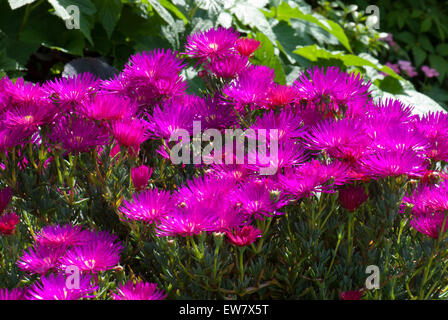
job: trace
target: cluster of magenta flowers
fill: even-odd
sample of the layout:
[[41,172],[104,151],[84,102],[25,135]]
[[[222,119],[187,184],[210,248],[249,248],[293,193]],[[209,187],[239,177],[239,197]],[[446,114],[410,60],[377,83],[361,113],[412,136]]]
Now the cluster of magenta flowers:
[[[410,219],[410,226],[419,232],[436,239],[442,230],[448,230],[446,216],[448,201],[446,173],[441,169],[448,160],[448,115],[440,112],[416,116],[412,107],[393,99],[374,101],[370,94],[370,84],[359,74],[345,72],[335,67],[306,69],[289,85],[276,84],[274,70],[266,66],[252,64],[251,59],[260,45],[257,40],[243,37],[233,29],[218,28],[190,35],[183,53],[160,49],[133,55],[122,72],[112,79],[103,81],[87,73],[65,79],[58,79],[39,85],[6,78],[0,80],[0,151],[4,157],[30,145],[71,158],[91,154],[97,166],[103,165],[98,156],[110,145],[110,159],[123,152],[134,160],[129,174],[132,182],[131,194],[114,203],[121,222],[143,224],[162,240],[171,237],[190,237],[201,234],[224,234],[229,245],[239,247],[250,246],[263,238],[263,230],[257,227],[260,221],[284,216],[289,207],[324,194],[337,193],[342,214],[353,213],[369,200],[369,182],[396,179],[416,182],[417,187],[404,197],[401,208],[404,219]],[[89,230],[76,223],[62,225],[52,224],[32,233],[33,243],[23,252],[16,265],[27,275],[41,277],[27,289],[0,289],[0,299],[94,299],[98,289],[98,274],[121,269],[119,260],[126,245],[110,232]],[[278,139],[268,138],[269,142],[278,146],[276,157],[269,162],[277,169],[272,175],[259,175],[266,166],[265,155],[248,151],[242,163],[225,164],[221,161],[210,165],[195,164],[196,174],[184,184],[170,188],[154,183],[160,176],[159,168],[151,168],[140,160],[146,157],[159,157],[169,164],[170,139],[180,128],[193,136],[194,121],[200,122],[203,129],[215,129],[222,134],[226,128],[253,129],[246,139],[257,140],[260,129],[278,130]],[[153,283],[129,280],[108,295],[114,299],[162,299],[167,296]],[[12,197],[12,191],[7,187],[0,191],[0,233],[11,236],[20,220],[16,213],[4,213]],[[181,74],[190,61],[207,88],[206,94],[198,95],[187,93],[188,84]],[[75,267],[81,274],[79,289],[67,289],[66,269]],[[42,164],[26,158],[18,169],[34,164],[38,169],[55,160],[50,157]],[[348,291],[342,294],[343,299],[360,298],[360,293]],[[157,153],[144,155],[145,145],[156,145]],[[228,158],[224,147],[223,158]]]

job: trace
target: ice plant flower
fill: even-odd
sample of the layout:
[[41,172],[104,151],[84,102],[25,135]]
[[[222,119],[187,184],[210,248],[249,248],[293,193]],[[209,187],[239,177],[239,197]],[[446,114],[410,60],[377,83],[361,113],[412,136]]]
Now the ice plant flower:
[[0,300],[25,300],[25,295],[26,293],[24,289],[19,288],[15,288],[10,290],[2,288],[0,288]]
[[51,270],[56,270],[59,263],[59,260],[66,251],[66,247],[63,246],[59,247],[51,247],[43,245],[36,245],[30,248],[28,252],[24,252],[23,256],[18,259],[17,264],[21,270],[31,273],[44,275]]
[[85,298],[93,298],[96,296],[92,293],[97,290],[98,286],[91,285],[91,276],[86,275],[79,278],[79,287],[70,288],[67,284],[67,281],[63,274],[51,275],[41,277],[41,280],[30,287],[27,294],[29,300],[77,300]]
[[260,45],[260,41],[256,40],[257,39],[245,38],[238,38],[236,42],[236,48],[239,53],[244,56],[249,57],[257,50]]
[[112,131],[113,135],[120,145],[130,148],[133,153],[138,153],[141,144],[148,139],[148,130],[146,121],[138,119],[124,119],[126,120],[115,121],[112,125]]
[[17,225],[20,221],[20,219],[16,213],[7,213],[9,214],[0,215],[0,231],[1,235],[9,235],[14,234]]
[[235,229],[231,232],[227,232],[226,235],[228,239],[228,242],[234,245],[242,247],[247,246],[253,243],[256,239],[261,237],[262,235],[262,231],[253,226],[249,225],[246,225],[241,228],[237,229]]
[[91,74],[89,73],[83,73],[67,78],[59,78],[44,84],[43,89],[51,99],[58,103],[62,110],[69,108],[77,107],[98,91],[100,80]]
[[78,267],[80,271],[86,273],[91,272],[95,273],[101,271],[110,270],[117,266],[120,260],[120,255],[124,247],[120,242],[114,242],[114,237],[108,237],[107,234],[103,235],[101,233],[97,235],[93,234],[90,241],[85,241],[82,245],[71,248],[61,257],[59,265],[59,270],[64,270],[70,266],[74,266]]
[[67,224],[65,225],[59,225],[47,226],[43,228],[35,234],[34,239],[37,244],[41,246],[54,247],[67,247],[75,245],[82,243],[82,226],[75,226],[71,224]]
[[125,67],[121,79],[123,82],[127,95],[135,101],[140,106],[146,108],[149,104],[185,94],[186,82],[180,74],[184,65],[181,59],[176,58],[176,53],[170,50],[158,49],[151,52],[146,52],[138,53],[130,57],[129,62]]
[[138,191],[139,191],[145,188],[151,176],[152,172],[152,168],[150,168],[144,165],[140,165],[142,166],[136,167],[131,169],[131,177],[134,188]]
[[[270,135],[271,130],[277,130],[277,136],[279,142],[283,142],[304,136],[303,123],[302,119],[293,113],[289,111],[284,111],[278,114],[277,115],[274,111],[270,111],[265,113],[262,117],[258,118],[255,122],[250,128],[256,132],[260,132],[260,130],[264,129],[266,133],[266,141],[270,141]],[[250,138],[255,139],[258,137],[252,135],[252,131],[246,131],[245,137],[246,136]],[[260,137],[260,134],[257,135]]]
[[[432,238],[438,238],[440,232],[445,233],[448,229],[448,222],[445,213],[441,212],[436,212],[432,214],[418,215],[413,217],[410,223],[411,227],[415,229],[419,232],[428,236]],[[443,231],[441,230],[443,225]]]
[[89,118],[93,120],[119,120],[126,119],[130,118],[134,116],[137,110],[137,105],[132,101],[128,99],[108,94],[98,94],[93,100],[85,102],[83,105],[83,111],[85,115]]
[[287,108],[291,107],[295,103],[299,96],[296,88],[289,86],[276,84],[270,88],[268,95],[269,107],[272,108],[278,107]]
[[248,65],[248,61],[246,57],[235,54],[232,54],[219,59],[214,59],[204,65],[204,68],[217,77],[228,79],[232,79],[239,75],[243,70],[245,70]]
[[77,118],[61,117],[50,133],[50,138],[56,142],[60,142],[65,150],[75,153],[82,152],[87,152],[100,145],[104,145],[110,141],[110,135],[105,128],[100,127],[92,120],[81,118]]
[[173,207],[173,204],[171,200],[171,195],[169,191],[161,190],[160,192],[157,188],[150,190],[145,190],[132,196],[132,200],[130,201],[125,200],[119,209],[120,213],[132,220],[142,221],[148,223],[158,222],[162,218],[170,213]]
[[365,187],[361,185],[361,186],[348,185],[348,186],[343,187],[338,190],[338,200],[342,207],[351,212],[355,211],[358,207],[362,205],[368,198],[368,196],[365,190]]
[[185,54],[193,58],[196,58],[203,62],[209,60],[218,59],[232,54],[236,52],[236,45],[239,35],[237,32],[232,29],[227,29],[220,27],[215,29],[210,29],[206,31],[187,36],[187,42],[185,48]]
[[166,294],[164,294],[163,290],[157,289],[157,284],[140,281],[134,284],[132,281],[128,281],[125,285],[120,285],[117,289],[117,293],[111,292],[111,296],[112,296],[114,300],[162,300],[166,298]]

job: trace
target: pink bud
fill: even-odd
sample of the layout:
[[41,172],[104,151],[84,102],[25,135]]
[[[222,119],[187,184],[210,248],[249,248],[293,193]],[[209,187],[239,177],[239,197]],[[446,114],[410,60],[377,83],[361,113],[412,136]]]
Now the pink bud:
[[145,188],[151,176],[152,172],[152,168],[150,169],[146,166],[145,165],[141,165],[141,166],[134,168],[131,169],[131,176],[134,187],[138,191]]
[[340,294],[340,298],[343,300],[360,300],[362,296],[362,291],[356,290],[352,291],[348,291],[342,292]]
[[365,202],[368,198],[364,186],[350,186],[339,189],[339,196],[338,200],[342,207],[343,207],[349,211],[352,212]]

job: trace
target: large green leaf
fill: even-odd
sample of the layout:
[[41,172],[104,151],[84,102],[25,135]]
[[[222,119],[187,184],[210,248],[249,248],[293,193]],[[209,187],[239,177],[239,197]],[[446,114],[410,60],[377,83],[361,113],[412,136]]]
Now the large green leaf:
[[120,17],[121,12],[122,8],[122,0],[94,0],[95,5],[98,10],[98,15],[99,19],[105,30],[109,39],[111,38],[112,34],[117,23]]
[[272,8],[270,12],[264,12],[268,17],[275,18],[279,20],[284,20],[289,22],[291,18],[292,19],[299,19],[307,21],[313,23],[317,25],[331,34],[338,39],[341,44],[350,52],[352,51],[349,41],[345,33],[343,28],[338,24],[333,21],[324,18],[318,15],[307,14],[302,12],[298,7],[293,8],[289,6],[287,2],[283,2],[276,8]]
[[91,44],[93,45],[93,41],[91,35],[91,30],[94,25],[94,21],[93,16],[96,12],[96,8],[90,0],[47,0],[52,5],[54,9],[56,14],[64,20],[72,19],[71,18],[70,14],[67,10],[69,6],[76,6],[79,8],[80,16],[79,26],[81,31]]
[[339,60],[346,66],[354,66],[361,67],[365,66],[372,67],[393,77],[399,80],[403,79],[398,75],[389,67],[375,64],[364,58],[354,55],[350,54],[346,54],[339,52],[331,52],[321,48],[315,45],[306,46],[300,47],[293,52],[306,58],[311,61],[316,61],[316,62],[320,59],[328,60],[332,59]]

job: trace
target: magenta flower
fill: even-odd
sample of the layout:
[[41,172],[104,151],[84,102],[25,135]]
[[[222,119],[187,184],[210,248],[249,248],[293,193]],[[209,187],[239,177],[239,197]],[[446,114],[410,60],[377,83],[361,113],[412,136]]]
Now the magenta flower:
[[355,108],[366,105],[370,101],[369,94],[369,83],[365,84],[362,77],[358,74],[353,73],[349,74],[342,72],[336,67],[328,67],[326,70],[315,67],[300,74],[298,79],[293,83],[298,92],[300,99],[311,105],[316,106],[319,110],[325,114],[329,112],[336,113],[340,113]]
[[114,300],[162,300],[166,298],[166,294],[161,290],[157,289],[157,283],[140,282],[140,281],[134,284],[132,281],[128,281],[125,285],[120,285],[117,289],[117,293],[111,292],[111,296],[112,296]]
[[83,104],[83,111],[85,115],[89,118],[93,120],[120,120],[127,119],[133,117],[137,109],[137,105],[133,102],[128,99],[122,98],[114,95],[108,94],[99,94],[92,100],[88,101]]
[[34,84],[29,82],[25,82],[23,78],[18,78],[14,83],[10,80],[7,77],[2,86],[4,91],[4,98],[2,99],[5,104],[1,107],[16,108],[25,105],[33,105],[37,107],[48,105],[49,101],[46,97],[46,93],[42,89],[39,84]]
[[20,219],[16,213],[10,213],[8,214],[0,215],[0,234],[5,235],[11,235],[15,233],[16,227],[17,225],[20,221]]
[[81,118],[77,118],[61,117],[54,127],[49,136],[53,140],[61,143],[63,148],[68,151],[73,153],[82,152],[87,152],[100,145],[108,144],[110,136],[106,129],[98,126],[94,121]]
[[422,72],[424,73],[426,77],[430,78],[434,77],[438,77],[439,76],[439,72],[436,70],[429,67],[425,65],[424,64],[421,68]]
[[156,188],[152,190],[145,190],[137,194],[133,195],[131,201],[124,200],[124,201],[119,210],[123,215],[130,219],[150,223],[157,222],[172,211],[173,207],[173,204],[171,200],[171,195],[168,191],[160,190],[160,191]]
[[175,210],[173,212],[162,218],[160,222],[157,226],[156,233],[159,237],[168,236],[190,236],[204,232],[211,232],[217,230],[217,215],[210,212],[210,208],[203,206],[196,205],[194,208],[183,208]]
[[187,42],[185,48],[185,54],[189,55],[190,57],[199,59],[201,61],[219,59],[232,54],[236,52],[236,45],[239,35],[237,32],[232,29],[225,29],[219,26],[219,28],[206,31],[187,36]]
[[124,119],[126,120],[115,121],[112,125],[112,131],[113,135],[120,145],[130,148],[134,153],[138,153],[141,144],[148,139],[147,125],[146,121],[138,119]]
[[122,80],[126,89],[127,95],[133,99],[141,106],[147,106],[151,103],[177,96],[184,95],[186,87],[186,82],[180,74],[184,65],[182,61],[176,57],[176,53],[170,50],[158,49],[151,52],[146,52],[138,53],[130,57],[129,62],[126,66],[122,74]]
[[91,276],[81,276],[79,280],[79,288],[67,286],[67,281],[63,274],[51,274],[46,277],[42,276],[40,281],[30,287],[27,293],[29,300],[77,300],[85,298],[93,298],[96,296],[92,293],[99,288],[91,284]]
[[[303,123],[302,119],[293,113],[289,111],[284,111],[277,114],[273,111],[270,111],[265,113],[262,117],[258,118],[255,122],[250,128],[257,132],[261,129],[266,130],[266,140],[270,142],[270,130],[274,129],[277,130],[278,138],[278,142],[284,142],[292,139],[296,139],[303,136],[304,132],[303,127]],[[256,137],[248,130],[246,136],[250,138],[255,139]]]
[[25,294],[26,294],[25,290],[20,288],[14,288],[10,290],[4,288],[0,288],[0,300],[26,300],[25,298]]
[[97,92],[100,82],[96,77],[89,73],[83,73],[67,78],[59,78],[48,82],[43,86],[44,92],[60,105],[62,109],[72,108],[78,106],[84,102]]
[[414,177],[422,177],[427,166],[426,159],[420,156],[415,152],[406,148],[405,150],[388,150],[378,151],[361,158],[359,162],[361,165],[364,172],[370,176],[382,178],[390,176],[391,177],[397,177],[401,175],[406,175]]
[[[432,214],[421,215],[415,216],[411,219],[410,225],[419,232],[428,236],[432,238],[438,238],[440,232],[445,233],[448,229],[448,222],[446,218],[446,214],[442,212],[436,212]],[[442,232],[442,226],[444,227]]]
[[448,180],[444,180],[436,185],[421,185],[415,190],[413,194],[403,197],[403,205],[409,204],[412,208],[412,214],[416,216],[420,216],[429,215],[435,212],[444,212],[448,210]]
[[231,198],[245,215],[257,219],[264,219],[262,218],[284,214],[278,211],[278,210],[289,202],[282,198],[276,200],[272,198],[271,191],[265,183],[261,181],[253,181],[248,183],[243,184],[239,189],[235,189]]
[[30,248],[28,252],[24,252],[23,256],[18,259],[17,264],[21,270],[31,273],[43,275],[52,270],[56,270],[59,263],[59,259],[65,254],[66,248],[65,246],[57,247],[52,247],[41,245],[36,245]]
[[294,87],[283,85],[276,84],[271,86],[268,94],[269,108],[279,107],[283,107],[283,108],[292,106],[295,103],[299,96],[296,88]]
[[6,117],[3,121],[4,125],[8,128],[17,129],[25,131],[30,134],[38,130],[40,126],[49,123],[53,118],[55,114],[55,109],[52,105],[48,104],[39,106],[31,104],[26,104],[7,110],[4,115]]
[[355,211],[358,207],[362,205],[368,198],[368,196],[365,190],[365,187],[361,185],[361,186],[348,185],[343,187],[338,190],[338,200],[342,207],[351,212]]
[[82,226],[75,226],[71,224],[67,224],[65,225],[61,225],[47,226],[43,228],[35,234],[34,239],[36,243],[40,246],[45,246],[50,248],[59,247],[67,247],[81,244],[83,240],[82,239]]
[[330,157],[354,161],[358,159],[365,153],[372,142],[372,139],[367,135],[362,122],[355,120],[345,118],[337,121],[323,121],[319,123],[314,127],[310,129],[309,134],[304,137],[306,145],[312,150],[321,150],[328,154]]
[[219,59],[213,59],[205,64],[204,68],[217,77],[228,79],[232,79],[236,77],[244,70],[245,70],[248,65],[248,61],[247,57],[236,54],[232,54]]
[[76,246],[70,249],[61,257],[59,265],[59,270],[64,270],[70,266],[74,266],[78,267],[80,271],[86,273],[91,272],[95,273],[101,271],[110,270],[117,266],[120,260],[120,255],[124,247],[120,242],[114,242],[115,238],[107,233],[91,233],[91,239],[86,241],[80,246]]
[[371,132],[371,135],[377,136],[376,132],[379,129],[385,130],[384,129],[390,126],[394,126],[398,124],[406,124],[413,120],[413,107],[403,104],[401,101],[393,99],[385,99],[387,100],[382,100],[377,104],[370,107],[367,113],[366,125]]
[[260,45],[260,41],[254,39],[246,38],[238,38],[236,42],[236,48],[241,55],[248,57],[252,56],[253,53],[257,50]]
[[7,187],[6,187],[0,190],[0,215],[2,214],[9,204],[12,198],[12,192],[11,188]]
[[223,93],[224,97],[228,99],[235,104],[236,111],[244,111],[245,107],[249,107],[252,109],[267,108],[269,103],[268,98],[268,94],[270,87],[274,85],[274,71],[266,66],[251,66],[242,72],[237,80],[224,88]]
[[247,246],[253,243],[256,239],[261,237],[262,235],[262,231],[250,225],[246,225],[241,228],[237,229],[235,229],[231,232],[227,232],[226,235],[228,238],[228,242],[229,242],[234,245],[242,247]]
[[134,188],[138,191],[139,191],[145,188],[151,176],[152,172],[152,167],[151,169],[145,165],[141,165],[141,166],[134,168],[131,169],[131,177]]

